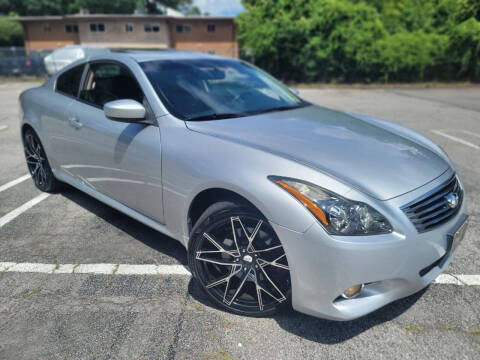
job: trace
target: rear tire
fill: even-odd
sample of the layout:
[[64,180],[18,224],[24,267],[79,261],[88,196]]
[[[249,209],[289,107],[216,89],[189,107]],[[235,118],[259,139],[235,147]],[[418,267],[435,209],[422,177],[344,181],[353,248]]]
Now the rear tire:
[[61,187],[61,182],[56,179],[52,171],[45,152],[40,140],[36,134],[32,129],[28,129],[24,132],[23,139],[24,151],[28,168],[36,187],[41,191],[50,193],[59,191]]
[[191,242],[189,248],[189,265],[193,275],[199,282],[203,290],[216,305],[235,314],[259,317],[272,315],[289,303],[291,290],[289,269],[287,259],[283,248],[274,230],[266,218],[251,206],[224,201],[210,206],[197,221],[191,232]]

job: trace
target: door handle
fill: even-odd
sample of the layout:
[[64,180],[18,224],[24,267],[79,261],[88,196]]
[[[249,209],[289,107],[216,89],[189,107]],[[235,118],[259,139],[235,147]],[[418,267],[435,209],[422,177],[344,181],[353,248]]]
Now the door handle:
[[77,129],[81,128],[83,125],[78,119],[77,117],[73,116],[68,118],[69,124],[73,127]]

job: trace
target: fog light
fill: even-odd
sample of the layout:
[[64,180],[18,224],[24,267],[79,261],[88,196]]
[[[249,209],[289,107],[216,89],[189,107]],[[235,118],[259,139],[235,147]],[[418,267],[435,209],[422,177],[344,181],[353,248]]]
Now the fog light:
[[356,297],[362,290],[364,286],[364,284],[358,284],[347,289],[342,295],[342,297],[346,299],[350,299]]

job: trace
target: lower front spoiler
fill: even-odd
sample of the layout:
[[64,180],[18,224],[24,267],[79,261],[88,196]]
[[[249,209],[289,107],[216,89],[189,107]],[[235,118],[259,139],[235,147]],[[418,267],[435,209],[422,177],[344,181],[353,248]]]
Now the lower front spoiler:
[[[273,225],[285,248],[291,272],[292,288],[292,305],[295,310],[312,316],[339,321],[349,321],[370,313],[394,301],[418,292],[429,285],[450,263],[454,255],[458,242],[465,232],[465,226],[468,216],[460,214],[445,226],[427,235],[422,234],[422,239],[408,239],[397,234],[389,234],[384,236],[370,237],[372,241],[346,241],[333,239],[325,234],[319,225],[315,224],[304,234],[296,233],[274,224]],[[339,296],[344,291],[355,284],[366,284],[357,298],[345,299]]]

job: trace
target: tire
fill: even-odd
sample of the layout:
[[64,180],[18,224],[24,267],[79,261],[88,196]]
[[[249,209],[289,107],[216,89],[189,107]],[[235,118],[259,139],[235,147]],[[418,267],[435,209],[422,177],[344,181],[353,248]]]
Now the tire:
[[251,206],[224,201],[212,205],[203,213],[194,226],[191,233],[188,258],[190,268],[194,277],[212,302],[221,308],[236,314],[258,317],[271,316],[289,303],[291,291],[290,273],[285,252],[273,228],[263,215]]
[[56,179],[52,171],[45,152],[40,140],[36,134],[32,129],[28,129],[24,132],[23,139],[24,151],[28,168],[36,187],[40,190],[44,192],[54,193],[59,191],[61,187],[61,182]]

